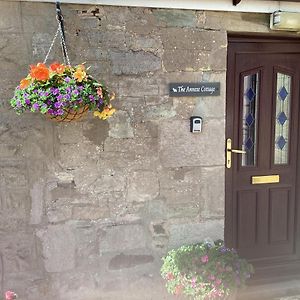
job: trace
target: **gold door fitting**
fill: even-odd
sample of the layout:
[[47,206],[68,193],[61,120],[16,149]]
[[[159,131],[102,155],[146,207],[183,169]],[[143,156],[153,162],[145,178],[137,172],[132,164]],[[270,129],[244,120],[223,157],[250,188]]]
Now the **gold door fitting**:
[[264,176],[252,176],[252,184],[262,184],[279,183],[280,181],[280,176],[278,175],[268,175]]
[[226,168],[230,169],[232,165],[232,153],[241,154],[245,154],[246,152],[246,151],[238,149],[232,149],[232,141],[229,137],[226,142]]

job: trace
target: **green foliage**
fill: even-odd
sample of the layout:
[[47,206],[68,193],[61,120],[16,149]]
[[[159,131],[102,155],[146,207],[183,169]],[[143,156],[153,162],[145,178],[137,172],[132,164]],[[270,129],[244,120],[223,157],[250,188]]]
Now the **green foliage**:
[[187,296],[191,299],[200,300],[223,299],[236,289],[245,285],[247,279],[254,273],[253,266],[244,259],[240,258],[234,249],[230,249],[225,247],[222,241],[217,241],[214,243],[208,243],[206,242],[199,244],[183,246],[178,249],[169,251],[167,255],[163,258],[163,264],[161,268],[161,275],[166,281],[166,286],[169,293],[177,295],[183,294]]

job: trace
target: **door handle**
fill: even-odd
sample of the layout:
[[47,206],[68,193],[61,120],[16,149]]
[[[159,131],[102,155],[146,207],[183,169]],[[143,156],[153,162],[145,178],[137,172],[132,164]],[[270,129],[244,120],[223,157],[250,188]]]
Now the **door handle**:
[[232,154],[233,153],[242,154],[246,154],[246,151],[243,150],[231,149]]
[[247,151],[236,149],[232,149],[232,141],[229,137],[226,142],[226,168],[230,169],[232,165],[232,153],[241,154],[245,154],[246,152]]

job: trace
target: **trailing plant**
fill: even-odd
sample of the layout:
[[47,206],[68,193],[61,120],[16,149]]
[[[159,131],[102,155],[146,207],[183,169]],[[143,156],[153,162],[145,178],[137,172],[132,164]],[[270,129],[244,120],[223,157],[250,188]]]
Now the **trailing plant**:
[[200,300],[225,299],[238,288],[242,287],[254,272],[253,266],[244,259],[240,258],[236,251],[225,247],[223,242],[219,240],[215,242],[204,242],[199,244],[183,246],[178,249],[169,251],[167,255],[163,258],[163,264],[161,270],[161,275],[166,281],[166,286],[169,293],[176,295],[185,295],[191,299]]

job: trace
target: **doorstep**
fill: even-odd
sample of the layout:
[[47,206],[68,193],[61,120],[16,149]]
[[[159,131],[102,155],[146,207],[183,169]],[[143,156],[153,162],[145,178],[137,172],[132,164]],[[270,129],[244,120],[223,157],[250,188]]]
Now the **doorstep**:
[[247,287],[239,292],[237,298],[239,300],[300,300],[300,279],[291,279],[287,281],[283,281],[268,283],[260,285],[254,285]]

